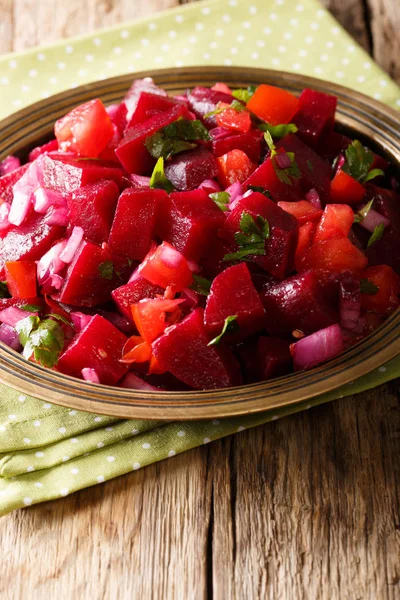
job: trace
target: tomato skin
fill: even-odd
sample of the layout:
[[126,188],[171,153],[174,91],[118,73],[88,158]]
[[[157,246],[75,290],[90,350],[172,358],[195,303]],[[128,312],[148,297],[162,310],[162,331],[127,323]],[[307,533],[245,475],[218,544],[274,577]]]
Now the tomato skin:
[[368,261],[366,256],[350,242],[348,238],[345,237],[341,238],[334,238],[314,243],[302,256],[296,269],[300,272],[312,269],[319,269],[334,273],[340,273],[347,270],[359,276],[365,268]]
[[61,151],[71,151],[80,156],[91,157],[98,157],[103,150],[114,135],[114,128],[103,104],[100,99],[95,99],[86,103],[79,105],[55,123],[55,134]]
[[123,351],[123,355],[119,362],[124,364],[139,363],[146,362],[150,361],[152,355],[152,351],[151,346],[148,342],[144,341],[142,337],[138,336],[131,336],[128,340],[124,346]]
[[210,88],[215,91],[224,93],[230,95],[232,95],[232,91],[231,90],[225,83],[221,82],[217,82]]
[[295,264],[296,270],[299,270],[298,266],[301,264],[301,260],[304,253],[309,249],[312,244],[313,238],[316,228],[316,223],[310,222],[305,223],[299,227],[298,238],[298,242],[295,254]]
[[251,161],[247,155],[242,151],[235,148],[217,159],[218,169],[218,178],[221,184],[226,188],[236,182],[242,183],[248,179],[251,174],[256,169],[257,165]]
[[133,319],[140,334],[144,341],[151,343],[160,336],[171,323],[167,322],[166,316],[166,312],[174,314],[177,310],[179,305],[184,300],[170,300],[162,298],[148,299],[142,300],[131,307]]
[[309,201],[301,200],[297,202],[287,202],[283,201],[277,203],[279,207],[296,217],[299,222],[299,226],[309,222],[318,222],[324,212],[320,209],[315,207]]
[[251,119],[250,114],[247,110],[242,111],[238,111],[232,108],[228,106],[223,112],[216,115],[216,122],[218,126],[227,128],[237,132],[246,133],[251,129]]
[[317,228],[314,239],[314,243],[322,242],[322,241],[334,238],[346,237],[348,236],[354,221],[354,213],[350,206],[339,204],[328,204],[325,208],[322,216]]
[[35,261],[13,261],[5,263],[6,279],[8,288],[13,298],[26,299],[35,297],[37,293],[37,282],[36,273],[37,269]]
[[370,311],[386,316],[395,310],[400,304],[400,278],[390,266],[386,265],[379,265],[369,267],[363,272],[361,278],[369,281],[379,288],[377,294],[361,294],[361,304],[364,309]]
[[330,193],[332,203],[355,205],[360,203],[364,197],[365,191],[365,187],[347,173],[339,169],[331,182]]
[[289,123],[297,111],[299,106],[299,99],[289,92],[280,88],[270,85],[260,84],[247,104],[247,108],[257,116],[272,125],[284,124]]
[[193,277],[187,261],[183,255],[167,242],[164,242],[153,250],[150,251],[139,267],[139,274],[151,283],[165,289],[169,286],[173,287],[174,291],[178,292],[190,286],[193,280]]

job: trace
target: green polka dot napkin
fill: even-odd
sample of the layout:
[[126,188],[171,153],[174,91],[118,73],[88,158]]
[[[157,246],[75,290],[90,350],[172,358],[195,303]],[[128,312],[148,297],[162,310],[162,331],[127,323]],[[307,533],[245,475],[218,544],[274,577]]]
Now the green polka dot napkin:
[[[329,13],[313,0],[211,0],[184,6],[131,23],[125,23],[111,29],[0,58],[1,117],[34,101],[90,81],[149,68],[209,64],[260,66],[299,72],[342,83],[400,108],[400,89],[371,60],[340,27]],[[371,388],[400,375],[400,359],[394,359],[385,366],[353,383],[295,407],[256,415],[210,421],[173,423],[124,420],[59,407],[19,393],[5,386],[0,387],[0,515],[21,507],[60,497],[222,437],[318,404]]]

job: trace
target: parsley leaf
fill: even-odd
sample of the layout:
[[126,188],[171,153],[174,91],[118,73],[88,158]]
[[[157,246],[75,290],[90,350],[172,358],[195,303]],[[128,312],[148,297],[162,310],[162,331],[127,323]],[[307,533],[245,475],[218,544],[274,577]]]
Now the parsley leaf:
[[57,321],[59,321],[68,326],[69,326],[74,329],[74,327],[72,323],[66,318],[63,316],[59,314],[56,314],[53,313],[45,315],[45,317],[50,317],[56,320]]
[[271,152],[271,158],[275,172],[280,181],[288,185],[292,185],[292,179],[299,179],[301,176],[300,170],[295,160],[295,156],[293,152],[287,152],[286,154],[290,160],[290,165],[285,168],[281,168],[277,165],[276,161],[276,157],[278,153],[270,132],[268,130],[264,135],[265,140]]
[[211,137],[208,131],[202,123],[198,120],[189,121],[181,118],[161,129],[153,135],[146,138],[145,144],[147,149],[152,156],[157,159],[161,157],[168,158],[173,155],[197,146],[190,141],[203,140],[211,141]]
[[222,192],[216,192],[209,194],[209,196],[221,210],[225,212],[225,211],[229,210],[230,193],[229,195],[229,193],[225,191],[220,191]]
[[195,274],[193,274],[193,282],[189,289],[191,289],[196,292],[203,295],[208,296],[211,286],[211,281]]
[[226,333],[231,332],[237,329],[238,327],[238,323],[236,322],[237,318],[237,315],[231,315],[226,318],[222,329],[221,333],[213,339],[208,343],[208,346],[218,345],[222,338]]
[[42,308],[42,307],[37,305],[31,304],[25,304],[27,305],[19,306],[18,308],[23,311],[32,312],[40,312]]
[[103,262],[98,265],[98,270],[101,278],[107,280],[111,280],[113,279],[114,271],[114,266],[112,260],[108,260]]
[[379,291],[379,287],[377,287],[374,283],[369,280],[365,278],[360,280],[360,289],[361,293],[367,294],[370,295],[374,295]]
[[384,232],[385,226],[383,223],[381,223],[375,227],[373,232],[367,244],[367,248],[368,248],[373,244],[378,241],[382,238]]
[[270,239],[270,227],[267,219],[259,215],[255,218],[248,212],[243,211],[240,221],[240,232],[235,233],[235,240],[240,249],[237,252],[226,254],[223,260],[226,261],[239,260],[254,255],[265,255],[265,240]]
[[220,103],[218,103],[217,108],[214,110],[208,113],[204,116],[204,120],[212,116],[223,113],[225,111],[230,108],[236,110],[234,111],[240,112],[246,110],[246,106],[243,103],[236,99],[234,99],[229,106],[220,106]]
[[163,189],[169,193],[173,191],[174,187],[165,175],[164,168],[164,158],[161,156],[157,161],[152,173],[150,180],[150,188]]
[[1,281],[0,284],[0,298],[9,298],[10,296],[10,294],[8,290],[7,284],[5,281]]
[[286,135],[290,133],[295,133],[299,130],[296,125],[292,123],[286,124],[279,124],[274,126],[267,123],[263,123],[257,126],[261,131],[265,132],[269,132],[272,137],[277,139],[281,139]]
[[247,103],[254,94],[257,88],[257,86],[248,86],[247,89],[241,88],[242,89],[233,90],[232,93],[233,97],[243,102]]
[[372,207],[374,200],[375,199],[371,199],[366,205],[359,209],[357,213],[355,213],[354,218],[354,223],[360,223],[367,215]]
[[342,168],[343,172],[344,171],[362,184],[376,177],[385,174],[381,169],[374,169],[370,171],[372,165],[374,161],[374,156],[371,150],[363,146],[359,140],[354,140],[347,148],[345,151],[345,155],[346,161]]
[[36,361],[43,366],[52,367],[57,364],[59,356],[63,349],[64,343],[64,333],[59,323],[51,318],[46,319],[42,321],[37,317],[31,316],[18,322],[16,328],[20,341],[24,348],[23,355],[28,361],[33,356]]
[[248,185],[248,189],[252,190],[252,191],[261,193],[265,196],[270,199],[272,199],[272,196],[270,191],[266,189],[265,190],[262,186]]

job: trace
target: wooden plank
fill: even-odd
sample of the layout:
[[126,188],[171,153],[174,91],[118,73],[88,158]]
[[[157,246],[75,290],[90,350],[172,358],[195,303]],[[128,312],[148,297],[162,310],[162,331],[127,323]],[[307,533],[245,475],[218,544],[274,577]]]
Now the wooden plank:
[[400,28],[400,3],[396,0],[368,0],[368,6],[371,18],[371,29],[373,41],[373,55],[378,64],[393,77],[396,81],[400,83],[400,38],[399,34]]
[[13,48],[13,4],[8,0],[0,0],[0,54],[4,53],[11,52]]
[[369,52],[371,51],[371,45],[368,22],[366,18],[366,13],[364,4],[364,0],[321,0],[322,4],[326,7],[341,24],[354,38],[361,46]]

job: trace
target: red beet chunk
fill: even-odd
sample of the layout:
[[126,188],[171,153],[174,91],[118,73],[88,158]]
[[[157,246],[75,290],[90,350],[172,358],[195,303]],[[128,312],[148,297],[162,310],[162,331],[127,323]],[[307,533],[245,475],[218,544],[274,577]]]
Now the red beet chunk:
[[222,226],[225,220],[224,214],[202,189],[190,191],[172,193],[161,206],[159,227],[161,239],[170,243],[188,259],[197,261],[206,254],[210,245],[216,242],[218,229]]
[[119,362],[123,352],[123,348],[128,338],[103,317],[96,315],[91,320],[87,326],[74,338],[72,342],[60,357],[57,365],[59,370],[64,373],[75,377],[82,378],[81,370],[85,368],[91,368],[95,370],[102,384],[115,385],[127,372],[129,367]]
[[274,165],[270,158],[267,158],[248,178],[243,185],[244,190],[248,190],[250,186],[260,187],[269,192],[272,197],[276,202],[281,201],[286,201],[291,202],[300,200],[302,196],[298,180],[292,180],[292,184],[290,185],[279,180],[275,170]]
[[278,338],[261,336],[259,339],[257,345],[257,360],[259,373],[258,376],[259,380],[266,380],[271,378],[285,375],[293,371],[293,364],[290,349],[290,344],[285,340]]
[[118,199],[119,193],[119,189],[115,182],[105,180],[84,186],[74,191],[68,198],[68,204],[70,225],[83,227],[86,239],[94,243],[100,244],[107,241],[110,231],[115,209]]
[[150,247],[154,234],[157,211],[157,207],[167,201],[168,197],[165,191],[152,189],[143,190],[131,189],[127,188],[120,196],[114,218],[109,239],[109,245],[111,250],[115,253],[133,260],[141,261],[146,255]]
[[298,165],[301,174],[300,185],[304,193],[308,192],[310,189],[315,188],[318,192],[323,203],[329,202],[330,192],[331,166],[324,160],[313,150],[303,142],[295,134],[288,134],[277,144],[277,148],[282,148],[287,152],[294,152],[295,160]]
[[140,96],[144,91],[152,94],[166,97],[167,93],[163,89],[158,87],[150,77],[146,77],[146,78],[134,80],[131,86],[127,92],[118,110],[118,118],[121,118],[122,114],[125,115],[125,123],[130,121],[131,118],[136,109]]
[[176,189],[181,191],[192,190],[196,188],[206,179],[211,179],[217,176],[218,172],[216,159],[213,154],[203,147],[181,153],[177,155],[165,165],[165,173],[168,178]]
[[235,207],[228,216],[219,234],[222,238],[229,242],[233,242],[235,234],[240,232],[240,222],[243,212],[248,213],[255,219],[259,215],[267,219],[270,227],[270,238],[265,241],[265,256],[255,256],[254,261],[270,274],[280,279],[290,274],[294,266],[294,259],[298,238],[298,223],[297,219],[277,206],[274,202],[260,193],[255,192],[250,195],[239,200]]
[[41,157],[41,163],[43,187],[63,193],[70,193],[88,184],[104,179],[113,181],[120,187],[122,180],[122,169],[116,167],[115,164],[97,160],[89,160],[76,159],[60,153],[53,153]]
[[136,108],[126,128],[127,130],[144,122],[154,116],[167,111],[174,107],[176,103],[173,99],[151,92],[142,91],[139,97]]
[[199,307],[179,323],[167,329],[165,333],[152,344],[153,352],[162,365],[178,379],[195,389],[215,389],[228,387],[241,384],[241,379],[239,366],[229,349],[222,346],[207,346],[210,338],[206,333],[203,322],[203,310]]
[[335,131],[328,131],[322,135],[317,146],[316,150],[320,157],[331,162],[348,147],[352,140],[350,138]]
[[[194,88],[188,96],[189,105],[191,109],[199,119],[204,119],[205,115],[215,110],[219,102],[223,102],[229,104],[232,102],[232,95],[219,91],[199,86]],[[205,118],[205,123],[210,126],[215,126],[216,123],[215,116]]]
[[187,109],[183,104],[178,104],[168,111],[161,113],[155,115],[143,123],[141,123],[129,129],[115,151],[118,158],[125,169],[129,173],[143,174],[150,170],[154,160],[144,145],[147,137],[153,135],[162,128],[177,120],[181,117],[188,118],[189,114]]
[[0,203],[6,202],[11,203],[13,198],[13,186],[22,176],[28,168],[29,164],[25,164],[15,170],[8,173],[0,177]]
[[242,339],[264,328],[264,309],[257,292],[253,284],[249,270],[244,262],[226,269],[214,279],[207,301],[204,317],[205,327],[208,332],[213,338],[221,333],[226,317],[237,315],[236,322],[240,329],[233,334],[235,340]]
[[[279,337],[290,338],[293,331],[297,329],[308,334],[338,322],[339,318],[338,310],[339,294],[338,284],[324,285],[324,279],[319,272],[309,270],[301,274],[295,275],[260,293],[266,314],[266,329],[270,335]],[[332,287],[337,289],[336,293],[332,293]]]
[[35,261],[40,259],[50,248],[54,241],[62,237],[65,229],[59,226],[49,225],[45,222],[45,217],[35,215],[18,227],[14,226],[10,228],[4,238],[0,240],[0,275],[4,280],[4,267],[5,263],[19,260],[30,261]]
[[292,121],[298,126],[298,135],[307,143],[314,145],[319,139],[324,132],[329,132],[333,129],[335,113],[337,104],[337,97],[306,88],[299,97],[299,109]]
[[150,298],[154,298],[158,295],[164,295],[164,289],[149,282],[141,276],[137,276],[134,280],[112,291],[112,297],[119,311],[131,320],[132,318],[131,306],[144,299]]
[[69,266],[65,278],[65,282],[59,294],[55,299],[60,302],[74,306],[83,306],[90,307],[102,304],[110,300],[112,290],[121,285],[129,267],[126,260],[112,254],[107,247],[103,248],[85,240],[76,251],[73,261]]
[[58,141],[55,139],[53,139],[48,142],[40,146],[35,147],[29,154],[28,158],[29,162],[31,162],[38,158],[39,156],[43,154],[47,154],[50,152],[57,152],[58,150]]
[[263,132],[253,129],[249,131],[250,132],[231,135],[218,139],[213,140],[212,145],[213,152],[216,157],[219,157],[234,149],[238,149],[242,151],[254,162],[258,163],[260,159],[262,147]]

